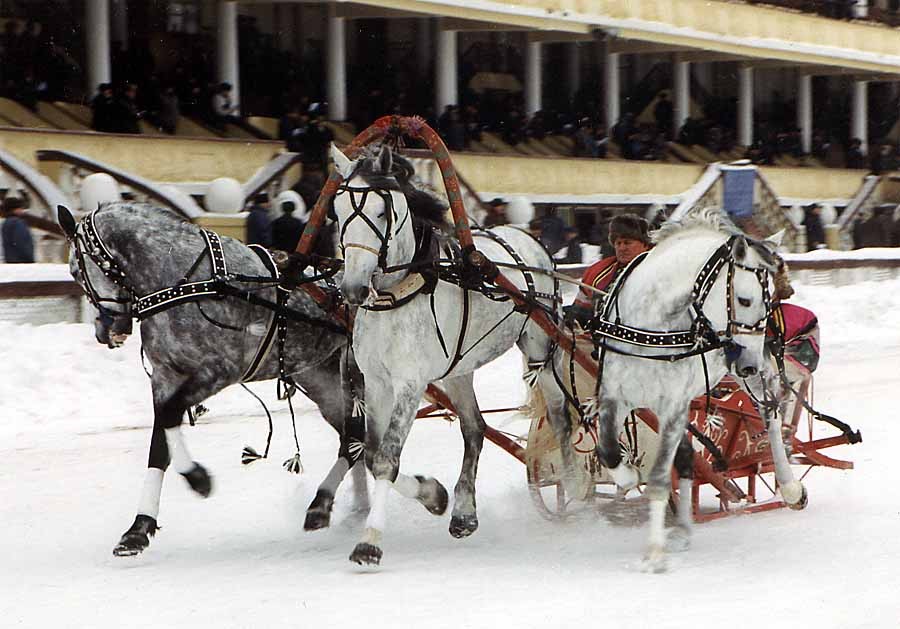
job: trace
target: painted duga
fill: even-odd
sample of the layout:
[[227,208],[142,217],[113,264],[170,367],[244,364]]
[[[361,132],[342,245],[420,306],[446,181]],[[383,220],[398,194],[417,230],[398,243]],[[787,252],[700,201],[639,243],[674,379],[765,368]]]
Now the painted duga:
[[[444,513],[448,502],[447,492],[435,479],[399,473],[401,453],[418,406],[429,383],[439,382],[458,414],[464,442],[464,454],[449,526],[451,535],[464,538],[477,530],[475,480],[485,427],[473,390],[473,372],[517,344],[524,354],[546,400],[551,421],[561,443],[570,445],[570,427],[564,394],[554,378],[550,363],[562,361],[548,336],[509,301],[493,300],[481,293],[439,279],[432,291],[421,292],[399,307],[383,310],[372,308],[375,295],[409,279],[409,267],[394,269],[421,257],[416,225],[426,221],[441,222],[446,205],[410,202],[418,191],[409,183],[413,171],[409,162],[386,147],[368,150],[357,160],[349,160],[338,148],[331,148],[335,166],[343,180],[333,202],[345,263],[341,291],[346,302],[357,308],[353,333],[353,350],[364,378],[367,413],[366,462],[376,480],[373,499],[363,536],[349,558],[359,564],[380,564],[382,539],[386,526],[386,504],[391,487],[405,497],[420,500],[432,514]],[[477,249],[496,262],[515,263],[517,256],[525,266],[553,271],[552,261],[541,245],[528,234],[511,226],[494,229],[495,238],[481,231],[474,236]],[[503,269],[504,274],[556,316],[560,314],[553,281],[548,275],[532,273],[533,288],[529,289],[522,271]],[[567,481],[573,482],[571,448],[563,448],[569,471]]]
[[[598,404],[600,444],[597,451],[619,487],[629,490],[644,480],[650,507],[649,541],[643,565],[646,570],[658,572],[667,568],[666,550],[683,550],[688,547],[692,528],[691,499],[694,452],[685,437],[691,400],[706,392],[706,383],[715,384],[730,371],[742,384],[760,396],[763,377],[772,385],[774,374],[765,350],[765,323],[769,314],[768,273],[777,270],[773,242],[755,242],[744,236],[716,210],[708,210],[679,222],[666,223],[655,235],[656,244],[643,261],[634,268],[611,303],[606,305],[607,318],[633,328],[651,331],[688,330],[704,319],[710,335],[730,344],[704,354],[709,378],[704,375],[703,359],[697,355],[670,362],[646,358],[676,353],[669,349],[647,348],[607,339],[608,350],[602,353],[602,378]],[[618,439],[629,410],[649,407],[659,418],[659,450],[646,479],[640,479],[636,468],[623,458]],[[806,503],[806,490],[795,480],[782,443],[781,422],[765,416],[778,484],[786,504],[801,509]],[[664,524],[665,512],[670,493],[673,462],[680,480],[677,525],[667,536]],[[707,279],[712,284],[705,299],[697,299],[695,281],[713,256],[721,256],[723,266]]]
[[[279,352],[275,340],[266,353],[260,350],[273,322],[273,310],[232,298],[210,299],[179,304],[146,317],[141,322],[142,349],[149,368],[154,411],[148,468],[135,519],[113,550],[119,557],[142,553],[159,527],[157,521],[163,476],[171,462],[196,493],[206,498],[212,490],[212,476],[190,456],[180,429],[186,410],[236,382],[272,379],[279,376]],[[100,312],[96,326],[97,340],[113,348],[122,344],[130,332],[136,299],[187,281],[212,279],[212,250],[202,230],[166,209],[142,204],[108,203],[77,225],[69,210],[60,206],[58,219],[70,242],[70,271]],[[347,387],[334,384],[348,382],[341,374],[348,340],[304,291],[294,291],[285,305],[310,321],[287,320],[283,369],[315,404],[341,437],[340,455],[307,511],[305,529],[328,527],[336,487],[353,466],[357,508],[368,508],[364,465],[353,465],[348,429],[352,403]],[[221,237],[221,261],[229,272],[269,278],[270,273],[260,256],[237,240]],[[275,300],[275,289],[242,284],[267,300]]]

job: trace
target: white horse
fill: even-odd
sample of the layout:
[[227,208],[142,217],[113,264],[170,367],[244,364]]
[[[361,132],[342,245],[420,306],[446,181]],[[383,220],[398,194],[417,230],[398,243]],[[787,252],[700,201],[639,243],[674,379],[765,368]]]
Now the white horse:
[[[657,572],[666,570],[665,511],[671,488],[670,470],[674,464],[680,478],[677,525],[668,541],[669,550],[687,549],[692,527],[691,501],[693,451],[685,436],[690,401],[731,371],[759,394],[760,380],[770,369],[764,346],[764,330],[770,307],[768,272],[776,271],[777,263],[771,253],[772,243],[749,241],[715,211],[707,211],[678,223],[667,223],[655,234],[656,246],[632,270],[604,306],[603,320],[614,327],[606,329],[602,343],[601,387],[596,408],[599,415],[599,457],[619,487],[628,490],[640,482],[638,471],[622,457],[618,440],[629,409],[651,408],[659,419],[660,447],[649,474],[646,493],[650,505],[649,544],[643,568]],[[781,496],[790,507],[802,508],[806,500],[805,488],[795,480],[783,447],[780,421],[766,421]],[[681,339],[662,337],[653,340],[643,331],[689,331],[687,345],[678,346]],[[711,349],[675,360],[660,360],[660,356],[685,354],[704,346]],[[638,331],[615,329],[615,323]],[[624,332],[633,342],[619,340]],[[666,350],[653,344],[670,345]]]
[[[439,381],[458,413],[464,441],[464,457],[455,495],[450,532],[455,537],[469,536],[478,527],[474,484],[485,426],[473,391],[473,372],[509,349],[515,342],[522,351],[546,399],[551,422],[561,443],[569,444],[571,436],[564,391],[556,384],[549,362],[561,360],[548,336],[509,301],[492,299],[482,293],[440,279],[430,291],[421,292],[398,307],[384,310],[371,309],[377,292],[410,284],[410,268],[399,268],[419,258],[422,239],[413,224],[427,219],[409,182],[413,167],[385,147],[351,162],[338,148],[332,148],[333,161],[344,181],[335,198],[334,207],[345,262],[341,291],[348,304],[358,306],[353,331],[353,351],[364,378],[367,413],[366,461],[375,479],[374,497],[363,538],[349,557],[358,564],[378,564],[383,554],[380,546],[385,526],[386,503],[391,485],[403,496],[416,498],[436,515],[446,508],[447,494],[436,480],[399,474],[400,454],[428,383]],[[527,266],[553,271],[553,262],[540,244],[528,234],[516,228],[500,227],[491,234],[483,232],[475,238],[478,249],[493,261],[515,264],[517,258]],[[510,280],[558,316],[554,281],[548,275],[506,271]],[[445,206],[432,208],[431,221],[442,220]],[[564,448],[565,463],[572,469],[571,449]]]

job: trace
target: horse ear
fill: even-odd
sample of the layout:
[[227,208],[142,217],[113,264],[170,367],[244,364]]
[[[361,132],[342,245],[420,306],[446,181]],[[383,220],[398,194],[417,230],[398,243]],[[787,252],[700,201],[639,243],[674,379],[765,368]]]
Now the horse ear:
[[382,145],[377,160],[379,172],[385,175],[391,174],[393,167],[393,156],[390,147],[386,145]]
[[773,252],[782,245],[783,240],[785,233],[785,229],[783,228],[771,236],[763,240],[762,243]]
[[336,144],[332,143],[330,151],[333,162],[338,173],[346,180],[351,175],[353,168],[353,162],[338,148]]
[[77,225],[75,220],[69,209],[62,205],[58,205],[57,208],[58,222],[69,240],[73,240],[75,236]]
[[732,257],[735,261],[740,263],[744,262],[747,256],[748,246],[747,240],[743,237],[739,236],[736,237],[732,246]]

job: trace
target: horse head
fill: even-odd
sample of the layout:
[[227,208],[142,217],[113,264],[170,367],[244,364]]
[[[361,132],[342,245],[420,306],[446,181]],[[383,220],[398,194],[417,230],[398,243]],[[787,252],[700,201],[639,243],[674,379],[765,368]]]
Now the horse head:
[[723,272],[725,297],[723,301],[724,308],[717,310],[715,315],[708,314],[716,330],[724,331],[726,363],[730,371],[743,379],[763,372],[768,360],[765,351],[765,334],[767,321],[771,312],[772,276],[778,269],[778,261],[769,243],[755,241],[742,235],[731,237],[727,271]]
[[93,213],[78,223],[67,208],[60,205],[58,209],[58,222],[63,229],[69,242],[69,267],[72,277],[80,286],[89,300],[99,311],[95,323],[95,336],[98,342],[113,349],[121,346],[132,332],[132,303],[134,295],[114,256],[96,230]]
[[415,250],[415,243],[407,201],[401,189],[401,181],[409,176],[405,161],[396,161],[390,148],[384,144],[379,150],[366,150],[359,159],[351,160],[334,145],[331,150],[336,170],[344,178],[334,198],[334,217],[338,224],[339,242],[344,258],[344,274],[340,289],[345,300],[352,305],[360,305],[368,299],[375,289],[388,287],[403,277],[406,271],[390,269],[410,261]]

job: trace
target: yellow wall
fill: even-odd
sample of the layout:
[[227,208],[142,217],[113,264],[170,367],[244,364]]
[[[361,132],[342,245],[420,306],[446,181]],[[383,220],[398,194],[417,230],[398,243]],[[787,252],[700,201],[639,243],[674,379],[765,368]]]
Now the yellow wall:
[[675,165],[651,162],[592,159],[540,158],[457,153],[452,156],[454,165],[476,191],[487,191],[503,193],[556,194],[572,195],[619,194],[680,194],[695,184],[705,167],[697,165]]
[[41,171],[56,182],[59,164],[38,163],[34,154],[40,149],[51,149],[72,151],[154,181],[168,182],[191,181],[208,181],[222,176],[232,177],[242,182],[248,179],[284,147],[280,142],[252,140],[200,139],[195,138],[119,135],[104,135],[88,132],[43,131],[0,128],[0,148]]
[[782,196],[815,199],[830,199],[835,198],[848,199],[852,198],[860,187],[867,172],[863,170],[799,168],[777,167],[764,167],[760,170],[778,196]]

